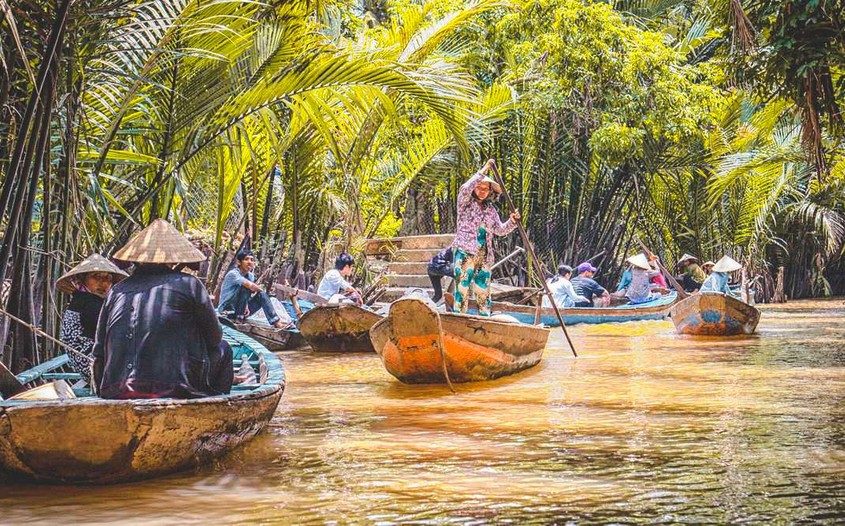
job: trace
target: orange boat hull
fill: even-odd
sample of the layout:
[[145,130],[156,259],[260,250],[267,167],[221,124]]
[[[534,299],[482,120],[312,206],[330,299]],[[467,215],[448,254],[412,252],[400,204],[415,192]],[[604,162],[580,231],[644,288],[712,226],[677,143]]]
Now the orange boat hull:
[[499,321],[481,317],[456,314],[439,314],[420,300],[404,299],[393,303],[388,317],[374,325],[370,332],[376,352],[380,355],[387,371],[402,382],[415,384],[426,383],[445,383],[444,364],[451,382],[485,381],[515,373],[539,364],[549,333],[546,328]]

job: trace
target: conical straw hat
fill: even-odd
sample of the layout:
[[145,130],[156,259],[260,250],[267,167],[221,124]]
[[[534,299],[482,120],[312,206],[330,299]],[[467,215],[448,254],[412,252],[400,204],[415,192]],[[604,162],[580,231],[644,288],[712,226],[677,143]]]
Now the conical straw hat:
[[724,256],[714,265],[713,270],[715,272],[731,272],[742,269],[742,265],[728,256]]
[[626,259],[632,265],[641,269],[646,270],[650,270],[650,266],[647,258],[644,254],[640,253]]
[[74,291],[74,287],[72,282],[72,278],[88,273],[95,272],[105,272],[114,275],[114,284],[129,276],[128,274],[120,269],[100,254],[94,253],[59,278],[56,283],[56,288],[63,292],[70,293]]
[[707,261],[701,265],[703,269],[704,268],[711,267],[715,266],[715,263],[709,260]]
[[138,263],[176,264],[181,263],[195,263],[203,261],[207,258],[197,249],[179,232],[169,223],[161,219],[155,219],[150,225],[132,237],[128,243],[114,254],[114,259]]
[[685,252],[678,262],[678,266],[679,265],[687,261],[696,261],[697,263],[698,259],[697,258]]
[[489,183],[491,190],[497,194],[501,194],[502,192],[501,186],[496,182],[496,180],[486,175],[480,182],[479,184],[484,183]]

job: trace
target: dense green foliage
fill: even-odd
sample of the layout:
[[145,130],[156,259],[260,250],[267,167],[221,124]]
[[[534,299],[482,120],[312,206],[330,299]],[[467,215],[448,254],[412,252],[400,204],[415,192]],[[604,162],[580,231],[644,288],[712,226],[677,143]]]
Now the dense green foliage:
[[[607,281],[641,238],[668,261],[687,251],[711,259],[728,252],[770,283],[778,266],[786,266],[786,293],[796,296],[843,290],[824,278],[841,276],[845,223],[845,170],[840,109],[845,93],[842,2],[741,1],[703,2],[538,0],[534,1],[306,0],[271,2],[160,0],[0,0],[0,279],[12,280],[7,309],[54,332],[61,302],[50,285],[66,266],[93,251],[112,252],[134,229],[162,216],[208,241],[213,277],[226,261],[240,232],[249,234],[268,266],[270,280],[287,260],[300,269],[319,264],[323,248],[339,239],[348,248],[371,236],[452,230],[456,187],[487,157],[496,158],[544,260],[574,262],[599,253]],[[39,341],[15,328],[16,367],[39,359]]]

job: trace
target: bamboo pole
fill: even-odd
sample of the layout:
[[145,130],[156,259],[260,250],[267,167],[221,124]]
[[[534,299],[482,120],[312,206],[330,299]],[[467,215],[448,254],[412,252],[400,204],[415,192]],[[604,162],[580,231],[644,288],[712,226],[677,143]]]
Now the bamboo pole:
[[94,359],[87,355],[75,349],[46,333],[40,329],[19,318],[18,318],[2,309],[0,309],[0,314],[5,316],[35,333],[57,344],[69,352],[83,358],[93,364]]
[[[545,270],[541,261],[536,256],[534,249],[522,224],[521,220],[516,220],[516,225],[528,253],[531,259],[531,264],[537,266],[540,272],[540,280],[558,319],[574,356],[578,356],[573,343],[569,335],[562,316],[559,309],[554,300],[551,292],[545,278]],[[494,161],[492,167],[493,173],[497,182],[508,205],[511,213],[515,213],[516,209],[509,195],[496,165]]]

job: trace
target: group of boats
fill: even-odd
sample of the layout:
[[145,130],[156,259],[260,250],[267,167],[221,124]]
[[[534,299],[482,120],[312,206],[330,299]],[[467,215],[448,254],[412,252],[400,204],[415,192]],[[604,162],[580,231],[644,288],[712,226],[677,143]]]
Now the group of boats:
[[[229,395],[189,400],[104,400],[94,396],[78,374],[71,372],[65,355],[17,375],[17,380],[27,388],[59,383],[70,385],[70,396],[36,400],[16,397],[0,401],[0,470],[41,482],[102,484],[150,477],[202,464],[244,443],[264,428],[273,415],[285,389],[285,377],[280,359],[266,347],[277,350],[308,346],[319,352],[376,352],[388,373],[407,384],[448,384],[492,380],[536,366],[541,360],[551,329],[558,321],[553,309],[496,302],[493,310],[504,314],[488,317],[439,311],[427,298],[407,297],[395,301],[381,313],[353,304],[309,304],[296,329],[278,330],[256,324],[224,328],[224,336],[234,350],[233,373],[246,362],[257,372],[254,382],[235,385]],[[758,309],[722,294],[693,294],[680,301],[674,293],[649,303],[605,308],[562,309],[565,324],[618,322],[672,318],[679,333],[709,335],[751,334],[759,321]]]

